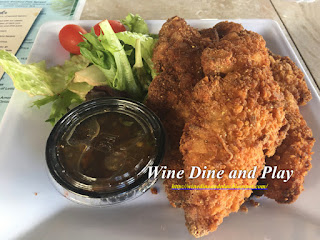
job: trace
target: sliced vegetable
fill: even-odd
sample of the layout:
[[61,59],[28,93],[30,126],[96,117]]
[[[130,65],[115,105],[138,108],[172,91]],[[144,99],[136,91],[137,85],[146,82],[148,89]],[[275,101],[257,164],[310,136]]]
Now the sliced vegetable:
[[50,77],[51,75],[51,81],[50,79],[52,89],[56,94],[61,92],[64,91],[73,79],[75,75],[75,73],[87,67],[90,63],[87,59],[80,55],[75,55],[70,58],[70,60],[66,60],[64,64],[62,65],[58,65],[47,70],[47,71]]
[[68,24],[61,29],[59,33],[59,40],[63,48],[69,52],[73,54],[79,55],[80,53],[80,49],[78,45],[81,42],[83,42],[82,34],[84,34],[88,32],[80,26],[73,24]]

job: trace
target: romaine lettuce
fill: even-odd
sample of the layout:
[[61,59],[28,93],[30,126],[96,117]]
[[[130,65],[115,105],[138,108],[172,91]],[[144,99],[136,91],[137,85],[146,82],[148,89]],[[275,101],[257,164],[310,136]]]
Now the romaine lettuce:
[[81,54],[91,61],[94,64],[105,74],[107,81],[106,81],[109,86],[113,88],[121,91],[125,91],[136,100],[141,100],[145,97],[141,87],[139,83],[135,78],[127,54],[131,54],[130,50],[129,52],[124,50],[124,47],[119,40],[117,36],[112,29],[108,21],[106,20],[100,23],[100,27],[103,33],[98,37],[94,34],[94,30],[82,36],[87,40],[84,42],[79,44]]
[[123,24],[128,27],[129,31],[137,33],[148,34],[149,34],[149,30],[147,25],[145,21],[144,21],[139,14],[134,15],[130,13],[125,17],[127,18],[120,20],[122,24]]
[[120,32],[116,34],[118,38],[126,44],[131,45],[129,46],[135,47],[137,39],[141,40],[140,41],[141,47],[141,53],[139,53],[148,66],[150,70],[153,79],[156,75],[156,73],[154,69],[154,65],[152,61],[152,57],[154,45],[158,41],[153,38],[143,34],[136,33],[125,31],[127,32]]
[[[80,55],[71,56],[70,60],[65,61],[64,65],[54,67],[47,69],[44,60],[38,63],[28,64],[23,64],[13,55],[0,49],[0,65],[3,69],[11,78],[16,89],[26,92],[32,96],[40,95],[45,97],[34,102],[35,106],[39,107],[49,103],[53,102],[49,119],[46,121],[53,124],[57,121],[70,109],[70,105],[75,104],[80,104],[83,100],[83,95],[85,91],[87,92],[92,88],[82,84],[81,86],[74,86],[70,84],[76,72],[87,67],[89,63],[87,59]],[[77,94],[67,89],[69,87],[74,91],[78,91]]]
[[73,78],[75,73],[76,72],[88,66],[89,61],[80,55],[72,56],[70,60],[65,61],[64,65],[54,67],[47,69],[44,60],[38,63],[28,64],[24,64],[20,63],[18,59],[13,55],[3,50],[0,50],[0,65],[3,69],[11,78],[13,82],[16,89],[26,92],[32,96],[39,95],[48,96],[52,96],[60,93],[65,90],[67,86]]
[[53,125],[74,106],[75,106],[83,102],[83,99],[77,94],[67,89],[65,90],[59,94],[51,96],[43,97],[45,98],[35,101],[34,100],[33,106],[37,106],[39,108],[44,105],[49,103],[52,102],[51,112],[49,118],[45,121],[50,123]]
[[[126,92],[135,99],[142,101],[145,97],[149,84],[156,75],[152,60],[152,50],[157,40],[145,34],[127,31],[121,32],[115,34],[107,20],[100,23],[100,25],[102,32],[99,37],[95,35],[93,30],[89,33],[82,35],[87,40],[79,44],[81,54],[87,58],[105,74],[107,85],[115,89]],[[147,25],[144,21],[135,16],[134,23],[147,26],[143,33],[148,33]],[[126,19],[133,19],[134,17],[129,15]]]

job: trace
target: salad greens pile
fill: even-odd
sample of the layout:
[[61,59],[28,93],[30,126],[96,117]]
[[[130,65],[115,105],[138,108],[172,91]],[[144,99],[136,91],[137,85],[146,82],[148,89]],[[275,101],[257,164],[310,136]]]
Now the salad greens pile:
[[125,19],[120,21],[127,26],[128,31],[116,33],[114,33],[107,19],[99,24],[102,32],[99,36],[96,35],[93,28],[89,33],[83,34],[84,41],[79,44],[81,55],[74,55],[62,65],[49,68],[46,67],[45,61],[29,64],[21,64],[15,56],[3,50],[0,50],[0,65],[3,69],[11,78],[16,89],[26,92],[31,96],[44,96],[43,98],[34,102],[33,106],[40,107],[52,102],[51,112],[48,121],[53,125],[71,108],[83,102],[87,93],[95,86],[108,86],[115,89],[127,92],[134,100],[143,101],[147,94],[149,84],[156,75],[151,58],[153,49],[157,39],[157,35],[150,35],[146,22],[138,15],[129,14]]

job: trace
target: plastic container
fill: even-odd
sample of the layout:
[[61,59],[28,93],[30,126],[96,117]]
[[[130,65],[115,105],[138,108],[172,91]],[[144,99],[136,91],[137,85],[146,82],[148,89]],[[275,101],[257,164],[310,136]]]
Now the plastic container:
[[[157,179],[153,178],[148,178],[149,167],[155,166],[159,166],[164,156],[165,150],[165,135],[164,130],[160,121],[154,113],[141,103],[131,100],[123,98],[101,98],[86,102],[73,109],[60,119],[53,129],[47,141],[46,150],[46,159],[51,180],[58,191],[67,198],[81,204],[96,206],[102,206],[116,204],[133,199],[141,195],[151,187],[155,183]],[[109,178],[86,176],[82,173],[77,173],[77,170],[69,170],[62,162],[62,156],[60,152],[61,146],[60,144],[62,140],[74,132],[77,127],[86,120],[100,116],[109,116],[108,113],[116,113],[134,119],[148,135],[154,137],[154,155],[148,157],[147,161],[131,166],[130,170],[121,175],[115,174]],[[75,169],[79,165],[75,162]]]

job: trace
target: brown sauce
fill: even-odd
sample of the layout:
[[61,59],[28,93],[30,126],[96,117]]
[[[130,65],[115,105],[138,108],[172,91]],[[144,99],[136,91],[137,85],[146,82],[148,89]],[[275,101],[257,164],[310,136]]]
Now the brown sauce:
[[59,159],[66,172],[73,178],[79,181],[83,181],[83,179],[90,181],[102,180],[111,184],[119,182],[128,179],[141,170],[151,159],[155,157],[156,152],[155,139],[151,131],[144,126],[135,118],[125,114],[117,112],[105,112],[86,119],[76,126],[70,133],[66,133],[58,144],[58,153]]

